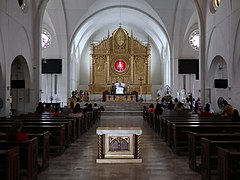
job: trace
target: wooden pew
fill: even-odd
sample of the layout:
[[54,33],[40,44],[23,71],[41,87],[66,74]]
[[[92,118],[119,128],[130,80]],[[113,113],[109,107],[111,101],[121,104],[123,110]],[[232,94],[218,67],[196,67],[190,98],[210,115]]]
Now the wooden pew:
[[220,116],[215,116],[207,117],[199,116],[199,114],[193,114],[188,112],[182,112],[168,111],[164,110],[164,113],[168,112],[166,113],[168,114],[163,114],[159,119],[160,133],[159,133],[161,138],[165,140],[166,144],[168,142],[168,138],[167,133],[168,135],[167,125],[167,121],[174,122],[191,122],[189,121],[197,122],[201,121],[224,122],[231,121],[231,119],[230,117]]
[[[53,121],[49,122],[41,121],[22,120],[23,121],[23,125],[26,126],[40,126],[45,125],[50,126],[54,125],[53,126],[63,125],[65,126],[64,130],[65,128],[65,144],[66,142],[65,146],[68,147],[71,145],[71,123],[70,121],[64,122]],[[3,125],[10,125],[12,124],[11,119],[9,122],[9,120],[7,121],[0,121],[0,126]]]
[[9,149],[5,147],[5,148],[1,146],[0,149],[0,175],[1,179],[6,180],[19,180],[20,176],[19,171],[19,146],[14,147],[10,148]]
[[47,132],[39,133],[28,133],[29,138],[32,138],[37,137],[38,139],[38,155],[40,162],[39,161],[40,167],[39,172],[43,171],[44,170],[49,167],[49,141],[50,135],[49,131],[45,131]]
[[148,123],[151,129],[152,128],[158,135],[160,132],[160,120],[159,122],[160,115],[156,115],[154,111],[149,111],[146,109],[144,110],[143,111],[143,120],[147,122],[148,122]]
[[169,126],[168,123],[171,122],[192,122],[190,121],[194,122],[207,121],[205,120],[209,121],[212,120],[208,117],[200,117],[195,115],[191,116],[190,115],[186,116],[182,116],[184,115],[180,116],[175,116],[165,117],[165,119],[162,115],[159,119],[160,133],[159,133],[161,138],[165,140],[166,143],[168,143],[168,135],[169,129],[168,131]]
[[1,149],[6,148],[4,149],[8,149],[14,147],[19,147],[20,167],[20,178],[21,176],[24,180],[25,178],[28,180],[35,180],[37,179],[38,167],[37,159],[38,155],[38,140],[37,138],[33,138],[23,142],[19,142],[13,141],[15,142],[5,141],[1,141],[0,144]]
[[183,125],[173,124],[173,131],[172,136],[173,142],[172,147],[172,151],[177,154],[184,152],[186,153],[188,150],[188,131],[208,133],[210,132],[212,133],[216,132],[219,133],[223,133],[240,132],[240,125],[233,124],[227,125],[204,125],[188,125],[190,124]]
[[148,114],[147,107],[145,106],[143,106],[143,114],[142,114],[143,116],[143,120],[146,121],[147,121],[147,115],[148,117],[147,112]]
[[82,116],[84,115],[80,116],[82,117],[75,117],[76,119],[76,137],[79,138],[80,138],[80,137],[83,133],[83,125],[84,125]]
[[25,116],[16,116],[13,118],[4,118],[0,120],[0,123],[7,122],[11,122],[18,117],[20,118],[17,118],[21,120],[24,124],[32,122],[39,123],[47,124],[56,123],[64,124],[66,132],[65,131],[66,138],[65,136],[66,141],[66,145],[67,147],[71,145],[71,142],[74,142],[76,139],[76,132],[77,134],[76,127],[76,119],[74,118],[57,117],[57,118],[52,117],[50,118],[42,118],[39,116],[29,116],[31,117]]
[[74,118],[76,123],[75,128],[76,139],[80,137],[81,136],[83,132],[82,133],[83,129],[83,114],[71,114],[71,117],[70,115],[67,117]]
[[172,124],[177,124],[181,125],[190,124],[201,124],[199,123],[208,124],[219,124],[223,123],[224,124],[232,122],[230,119],[212,119],[208,117],[198,117],[194,116],[194,118],[189,117],[181,119],[166,119],[164,124],[163,122],[163,125],[167,127],[164,127],[165,131],[166,131],[164,135],[166,136],[167,142],[171,144],[172,143],[168,142],[169,138],[169,134],[172,134]]
[[86,112],[84,115],[86,119],[87,123],[87,129],[90,129],[92,127],[93,123],[93,112]]
[[82,133],[86,132],[89,128],[90,130],[91,125],[90,112],[86,112],[88,113],[84,113],[81,118],[82,118],[82,124],[83,122],[82,127]]
[[222,141],[218,140],[211,140],[204,138],[202,138],[201,141],[201,175],[203,180],[211,180],[212,172],[210,172],[214,169],[217,169],[217,151],[218,147],[227,148],[240,148],[240,141],[232,141],[228,140]]
[[95,124],[99,119],[100,121],[100,113],[99,115],[100,109],[93,109],[93,124]]
[[176,121],[172,122],[168,121],[167,130],[167,134],[168,138],[166,139],[168,139],[167,144],[168,144],[170,148],[171,147],[173,142],[172,129],[173,124],[180,125],[240,125],[240,122],[235,122],[226,120],[226,121],[204,121],[198,120],[200,121],[192,121],[178,122],[174,122]]
[[77,136],[77,119],[75,118],[58,116],[54,117],[47,117],[49,118],[41,117],[43,118],[34,117],[30,116],[32,117],[27,117],[26,119],[22,119],[23,122],[32,121],[46,122],[53,122],[64,123],[68,132],[66,132],[67,138],[66,136],[67,146],[68,146],[73,142],[76,140]]
[[78,115],[71,114],[70,118],[71,117],[77,118],[76,119],[76,133],[77,131],[76,135],[78,139],[79,138],[81,134],[82,135],[85,131],[86,133],[88,129],[92,126],[93,118],[92,119],[93,115],[93,112],[88,112],[80,115],[76,114]]
[[240,149],[226,149],[218,147],[218,180],[239,180],[240,174]]
[[[63,125],[25,125],[23,124],[22,130],[27,133],[40,133],[48,131],[50,132],[50,153],[54,154],[52,155],[57,155],[62,154],[65,150],[65,126]],[[0,132],[3,132],[8,134],[11,127],[11,125],[0,125]]]
[[[200,161],[201,153],[201,138],[205,138],[213,140],[236,140],[240,139],[240,133],[200,133],[188,131],[188,139],[189,149],[188,153],[189,159],[189,166],[192,170],[196,171],[200,171],[200,166],[201,162],[199,162]],[[197,160],[197,158],[198,159],[198,163]]]
[[33,122],[37,124],[38,123],[42,123],[47,125],[56,124],[64,124],[65,126],[65,132],[66,146],[69,147],[73,141],[74,142],[76,139],[76,119],[49,119],[35,119],[30,118],[22,120],[24,123],[25,124],[29,124],[33,123]]
[[[37,137],[38,139],[38,159],[40,162],[38,163],[40,167],[39,171],[43,171],[45,169],[49,166],[49,139],[50,135],[49,131],[45,131],[47,132],[39,133],[27,133],[29,138],[32,138],[30,139]],[[5,140],[7,140],[7,134],[5,133],[0,133],[0,139]]]

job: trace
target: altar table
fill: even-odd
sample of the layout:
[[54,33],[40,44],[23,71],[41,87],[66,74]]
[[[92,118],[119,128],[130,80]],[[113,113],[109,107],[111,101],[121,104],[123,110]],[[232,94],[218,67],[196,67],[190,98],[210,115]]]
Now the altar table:
[[139,127],[98,127],[96,131],[96,133],[98,136],[98,157],[96,160],[97,163],[142,163],[142,160],[140,154],[140,136],[142,133],[142,129]]

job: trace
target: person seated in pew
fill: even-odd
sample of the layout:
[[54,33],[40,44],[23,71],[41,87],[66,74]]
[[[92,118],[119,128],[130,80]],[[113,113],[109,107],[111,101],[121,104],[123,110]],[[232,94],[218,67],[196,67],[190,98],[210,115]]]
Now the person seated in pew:
[[105,111],[105,108],[102,106],[100,106],[99,110],[100,108],[100,111]]
[[90,103],[89,103],[86,108],[83,109],[83,113],[92,112],[93,110],[92,104]]
[[48,102],[45,106],[45,112],[52,113],[53,111],[51,104],[48,104]]
[[8,136],[8,140],[11,141],[25,141],[29,139],[27,134],[26,133],[21,131],[22,127],[23,124],[21,120],[17,119],[13,121],[12,126],[9,132]]
[[82,107],[83,110],[87,108],[89,104],[87,103],[85,103],[83,109]]
[[98,103],[94,103],[93,109],[99,109],[98,105],[96,104]]
[[239,113],[237,109],[235,109],[233,110],[232,121],[236,122],[240,122],[240,117]]
[[160,104],[161,104],[161,107],[165,109],[167,106],[166,107],[166,102],[165,97],[162,97]]
[[200,116],[209,117],[213,115],[210,111],[210,104],[207,103],[205,106],[204,111],[201,111]]
[[152,102],[149,106],[148,111],[154,111],[155,110],[154,105]]
[[69,113],[68,116],[69,117],[81,117],[83,113],[83,109],[81,108],[79,103],[77,103],[73,109],[73,112]]
[[175,111],[177,112],[181,112],[183,109],[183,103],[179,101],[177,104],[176,108],[175,106]]
[[164,108],[162,104],[158,103],[156,105],[155,111],[154,109],[155,115],[162,115],[163,111]]
[[59,105],[58,107],[57,105],[54,109],[53,116],[59,116],[61,114],[60,109]]
[[189,109],[190,111],[191,107],[191,103],[188,97],[187,97],[185,102],[184,103],[184,109]]
[[199,97],[195,102],[194,105],[194,112],[195,114],[199,114],[202,110],[203,107],[201,102]]
[[223,112],[220,114],[223,116],[232,116],[233,114],[233,109],[232,105],[231,105],[226,101],[228,100],[224,100],[223,103]]
[[170,100],[169,105],[168,103],[167,107],[169,110],[174,110],[174,105],[172,100]]
[[174,101],[174,108],[175,110],[177,106],[179,101],[178,98],[175,98]]
[[37,114],[41,114],[45,112],[43,103],[41,102],[39,102],[37,107],[36,108],[36,112]]
[[82,108],[81,108],[79,103],[77,103],[74,108],[73,111],[73,113],[76,113],[74,114],[78,113],[82,113],[83,109],[82,111]]

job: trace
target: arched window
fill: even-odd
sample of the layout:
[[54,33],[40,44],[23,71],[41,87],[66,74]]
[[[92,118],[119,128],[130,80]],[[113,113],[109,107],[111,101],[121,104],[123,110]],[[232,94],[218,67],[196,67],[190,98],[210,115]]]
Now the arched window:
[[43,29],[41,35],[42,48],[45,49],[50,45],[51,41],[51,37],[50,33],[46,30]]

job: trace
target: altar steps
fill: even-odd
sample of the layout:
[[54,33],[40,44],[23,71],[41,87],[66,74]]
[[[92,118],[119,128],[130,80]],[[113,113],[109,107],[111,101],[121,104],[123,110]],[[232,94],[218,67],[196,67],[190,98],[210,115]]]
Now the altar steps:
[[101,103],[104,107],[105,111],[102,112],[102,115],[105,116],[137,116],[142,115],[143,103],[131,102],[132,103],[127,102],[129,103],[121,102],[122,103],[111,102],[107,102],[105,103]]

